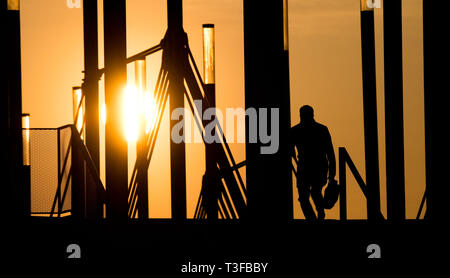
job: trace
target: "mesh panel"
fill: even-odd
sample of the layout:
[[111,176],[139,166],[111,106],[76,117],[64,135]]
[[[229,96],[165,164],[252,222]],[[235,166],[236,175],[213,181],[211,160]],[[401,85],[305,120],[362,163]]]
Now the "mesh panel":
[[[62,213],[71,209],[71,179],[70,174],[71,162],[70,141],[71,137],[70,127],[59,129],[59,147],[58,144],[58,129],[30,129],[31,185],[31,215],[49,215],[52,210],[52,206],[55,205],[54,213],[57,215],[60,204]],[[58,191],[59,179],[61,185]]]

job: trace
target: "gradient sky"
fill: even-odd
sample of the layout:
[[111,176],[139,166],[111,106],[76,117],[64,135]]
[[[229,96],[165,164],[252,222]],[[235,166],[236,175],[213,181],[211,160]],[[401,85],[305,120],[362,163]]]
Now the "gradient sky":
[[[345,146],[364,178],[364,153],[361,66],[359,0],[289,0],[289,40],[292,125],[299,122],[298,108],[307,103],[316,109],[316,120],[328,126],[333,138],[336,155],[338,147]],[[68,8],[65,0],[21,0],[23,108],[24,113],[31,113],[31,127],[56,127],[72,122],[72,104],[71,87],[82,84],[83,50],[82,9]],[[241,0],[184,0],[184,28],[188,35],[191,48],[198,65],[202,62],[201,27],[203,23],[214,23],[216,28],[216,79],[218,108],[244,107],[243,5]],[[424,114],[423,97],[422,0],[403,0],[404,96],[406,192],[406,208],[407,218],[415,218],[425,187]],[[127,0],[127,51],[129,56],[159,43],[166,30],[166,0]],[[166,113],[150,168],[149,208],[151,217],[170,217],[170,190],[168,113]],[[375,9],[377,80],[382,211],[386,215],[384,132],[383,34],[382,9]],[[202,175],[204,171],[204,147],[200,144],[187,144],[188,216],[192,217],[199,192]],[[348,218],[366,218],[365,200],[353,179],[348,176]],[[147,59],[148,87],[153,89],[161,58],[158,54]],[[245,145],[232,143],[231,147],[237,162],[245,160]],[[103,67],[103,51],[102,14],[100,10],[99,19],[100,67]],[[295,189],[294,194],[294,214],[296,218],[304,218],[298,203]],[[327,214],[327,218],[339,218],[336,207]],[[130,146],[130,168],[133,168],[134,146]],[[128,74],[129,82],[133,80],[133,66],[129,65]],[[103,80],[99,86],[103,94]],[[100,176],[105,176],[103,167]]]

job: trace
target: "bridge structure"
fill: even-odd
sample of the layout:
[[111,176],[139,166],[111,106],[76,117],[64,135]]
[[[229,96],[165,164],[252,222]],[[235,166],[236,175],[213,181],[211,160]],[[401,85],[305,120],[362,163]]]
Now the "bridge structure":
[[[85,75],[82,86],[73,88],[74,102],[74,124],[55,129],[57,141],[58,182],[51,207],[48,211],[37,211],[33,215],[64,216],[80,219],[148,219],[148,172],[165,108],[168,101],[170,111],[183,106],[185,97],[200,134],[205,135],[205,127],[212,122],[200,117],[208,108],[215,108],[214,24],[204,24],[204,56],[202,76],[190,50],[187,34],[183,31],[182,0],[167,1],[168,29],[160,43],[130,57],[126,57],[125,0],[104,4],[105,44],[105,68],[98,68],[98,33],[97,2],[86,0],[83,5]],[[214,221],[218,219],[292,219],[292,170],[296,170],[296,162],[290,155],[289,130],[290,126],[289,77],[288,9],[286,0],[281,0],[269,5],[260,5],[244,1],[245,91],[246,108],[278,108],[280,112],[280,149],[276,154],[264,155],[259,152],[262,143],[246,143],[246,161],[236,162],[222,128],[216,120],[215,127],[219,143],[205,143],[205,172],[194,218]],[[396,135],[403,125],[401,96],[398,84],[402,82],[401,67],[389,66],[388,78],[386,84],[386,141],[389,152],[387,164],[400,168],[395,171],[387,171],[388,214],[385,218],[380,211],[380,201],[375,62],[374,11],[365,1],[361,1],[361,33],[366,179],[362,178],[345,148],[339,148],[340,218],[347,220],[346,191],[346,167],[350,169],[367,201],[367,219],[404,220],[404,173],[402,155],[403,139]],[[146,82],[145,57],[162,51],[161,65],[153,95],[155,102],[155,117],[149,132],[140,136],[137,143],[137,155],[130,181],[128,180],[127,145],[122,135],[120,113],[122,89],[126,81],[126,65],[135,63],[135,79],[137,87],[143,92]],[[172,219],[182,221],[186,219],[186,158],[184,142],[176,143],[171,140],[170,148]],[[401,6],[399,0],[385,7],[384,23],[392,27],[385,41],[386,63],[401,62],[401,39]],[[106,185],[99,179],[99,81],[103,77],[105,81],[105,98],[109,113],[105,128],[106,170]],[[428,182],[417,217],[421,216],[431,190]],[[246,166],[245,182],[238,170]],[[265,70],[268,64],[280,70],[275,72]],[[13,25],[17,26],[12,10],[8,10]],[[23,190],[30,192],[30,186],[27,180]],[[27,129],[28,141],[30,132],[46,129]],[[170,128],[174,127],[177,121],[171,119]],[[195,103],[196,99],[202,103],[200,108]],[[247,123],[246,136],[250,132]],[[262,76],[266,82],[260,82]]]
[[[85,0],[83,6],[85,75],[82,86],[73,88],[74,102],[74,123],[57,128],[31,128],[22,122],[20,64],[20,9],[9,2],[2,11],[8,24],[8,46],[14,54],[8,57],[8,119],[8,172],[8,183],[21,186],[9,187],[12,202],[5,205],[19,208],[15,211],[20,219],[26,218],[31,224],[44,219],[55,229],[75,234],[57,223],[97,223],[103,219],[118,225],[133,223],[144,226],[127,226],[127,237],[150,231],[164,238],[161,244],[153,240],[147,244],[165,250],[164,244],[188,249],[194,247],[185,241],[174,241],[172,222],[181,224],[179,233],[190,234],[198,240],[207,239],[209,252],[219,247],[228,251],[237,246],[249,246],[261,251],[260,242],[267,242],[268,234],[260,231],[272,227],[289,227],[276,233],[277,240],[271,247],[278,250],[276,245],[286,237],[295,237],[294,231],[301,231],[308,236],[319,235],[327,239],[327,233],[316,225],[307,226],[307,222],[293,220],[292,173],[296,171],[297,162],[289,150],[290,111],[287,0],[279,0],[266,4],[244,0],[245,108],[278,108],[280,113],[280,150],[275,154],[259,154],[262,143],[246,143],[246,161],[235,161],[220,123],[215,124],[217,143],[205,143],[205,172],[193,220],[187,220],[186,201],[186,155],[184,143],[170,142],[171,202],[172,219],[162,220],[148,219],[148,182],[149,168],[167,102],[170,111],[184,106],[187,98],[187,107],[193,116],[196,128],[204,135],[206,126],[212,123],[200,117],[206,109],[215,107],[214,38],[214,24],[204,24],[204,75],[202,76],[189,46],[188,37],[183,28],[182,0],[167,0],[168,29],[160,43],[130,57],[126,57],[126,0],[104,1],[104,26],[105,68],[98,68],[98,34],[97,1]],[[387,215],[381,214],[380,201],[375,62],[374,11],[361,0],[361,31],[365,158],[366,178],[362,177],[345,147],[339,147],[339,222],[353,230],[355,226],[347,219],[347,173],[349,168],[367,202],[367,219],[356,223],[405,223],[405,200],[403,154],[403,138],[398,136],[403,130],[401,48],[401,0],[385,2],[384,24],[391,27],[385,34],[385,62],[388,66],[386,88],[386,131],[387,165],[393,169],[387,175]],[[155,102],[155,116],[148,133],[142,133],[137,142],[137,155],[130,181],[128,178],[127,144],[123,137],[120,114],[122,88],[127,79],[126,64],[135,63],[136,85],[142,89],[145,83],[145,57],[162,51],[161,65],[153,95]],[[30,172],[37,164],[33,142],[40,133],[49,133],[55,142],[48,155],[54,154],[57,184],[52,189],[46,210],[33,209],[31,198]],[[436,158],[431,128],[435,124],[431,112],[434,104],[432,100],[435,89],[426,78],[425,96],[426,118],[427,184],[416,219],[432,219],[432,176]],[[105,184],[100,178],[99,109],[99,78],[104,78],[108,120],[105,127]],[[385,226],[369,226],[358,225],[358,243],[364,244],[367,236],[373,239],[389,233]],[[107,235],[111,242],[118,239],[125,226],[110,234],[109,226],[96,227],[96,234]],[[309,253],[319,257],[319,249],[305,244]],[[339,238],[346,242],[347,227],[337,232]],[[91,228],[79,226],[87,241]],[[399,232],[389,239],[393,242],[402,238],[403,232]],[[321,247],[338,243],[328,239],[321,243]],[[246,178],[241,177],[239,170],[246,166]],[[170,130],[179,122],[171,119]],[[267,65],[273,66],[277,71],[267,71]],[[402,231],[408,230],[408,226],[398,226]],[[205,229],[204,223],[214,224]],[[428,66],[425,76],[430,76]],[[243,224],[236,230],[236,223]],[[195,101],[200,101],[201,107],[197,106]],[[198,223],[195,227],[188,223]]]

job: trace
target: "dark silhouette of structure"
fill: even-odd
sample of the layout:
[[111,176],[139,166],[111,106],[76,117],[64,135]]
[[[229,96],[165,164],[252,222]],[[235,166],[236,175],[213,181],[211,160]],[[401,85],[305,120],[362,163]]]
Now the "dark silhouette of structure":
[[[314,120],[314,109],[310,106],[306,105],[300,108],[300,123],[292,128],[290,138],[291,136],[292,146],[296,148],[298,161],[297,165],[297,186],[299,193],[299,201],[306,219],[311,220],[316,219],[323,220],[325,217],[322,192],[322,188],[326,185],[327,180],[334,180],[336,172],[336,161],[331,137],[327,127],[319,123]],[[314,202],[317,213],[317,218],[309,200],[310,195]]]
[[[320,225],[309,225],[303,221],[285,221],[292,219],[292,183],[290,142],[294,141],[299,151],[298,180],[302,185],[300,196],[305,201],[310,193],[320,214],[317,218],[310,203],[303,202],[308,219],[323,218],[320,190],[328,178],[334,178],[335,173],[333,145],[327,127],[314,122],[312,110],[303,109],[301,124],[290,130],[289,85],[286,1],[279,0],[262,4],[255,1],[244,1],[246,107],[280,109],[280,150],[271,156],[259,154],[261,144],[246,144],[247,160],[236,163],[224,136],[219,143],[206,145],[206,169],[194,219],[186,220],[186,158],[184,144],[171,143],[172,219],[143,221],[149,204],[144,199],[147,175],[164,109],[170,98],[170,109],[184,106],[184,99],[193,113],[197,127],[201,130],[209,123],[195,116],[215,105],[215,84],[201,77],[182,27],[182,0],[168,0],[168,29],[162,43],[126,58],[125,0],[104,1],[105,41],[105,69],[98,69],[97,14],[97,1],[84,0],[85,77],[82,87],[85,104],[84,124],[81,132],[72,124],[55,129],[57,144],[57,190],[47,217],[32,217],[20,225],[8,225],[3,248],[9,257],[23,263],[27,261],[48,263],[61,262],[68,240],[80,240],[82,259],[76,263],[92,262],[95,266],[128,263],[136,269],[151,264],[151,271],[162,270],[170,276],[179,276],[179,267],[188,256],[199,261],[217,261],[223,264],[224,256],[248,254],[267,254],[271,269],[298,272],[298,255],[285,249],[300,250],[314,261],[323,257],[324,249],[332,260],[346,259],[346,263],[362,259],[368,238],[380,244],[383,253],[393,258],[416,259],[419,253],[431,257],[438,242],[435,231],[418,221],[406,221],[400,225],[366,225],[365,220],[347,220],[347,169],[351,173],[367,200],[368,219],[380,219],[378,157],[373,36],[373,12],[362,12],[361,17],[363,80],[364,129],[366,157],[366,182],[361,176],[345,147],[339,147],[339,222],[325,221]],[[3,4],[1,20],[6,22],[8,54],[6,61],[7,73],[3,78],[7,94],[3,96],[2,128],[7,132],[7,142],[2,157],[4,176],[7,183],[3,192],[6,217],[18,218],[29,214],[30,195],[21,175],[22,157],[19,11],[7,10]],[[143,137],[139,149],[141,156],[136,161],[129,184],[127,178],[126,142],[122,139],[118,98],[125,83],[127,65],[161,50],[162,54],[161,70],[157,79],[154,98],[157,102],[156,128]],[[426,218],[435,217],[436,201],[437,167],[437,135],[435,111],[438,91],[432,53],[435,49],[430,44],[430,23],[424,24],[425,73],[426,159],[427,189],[420,208],[427,204]],[[398,5],[393,10],[391,4],[400,2],[386,1],[386,26],[395,27],[394,31],[385,29],[392,47],[385,48],[395,67],[385,71],[393,76],[387,83],[387,116],[394,123],[387,127],[387,140],[391,143],[389,152],[403,146],[396,136],[402,129],[399,81],[399,44]],[[393,170],[388,173],[389,219],[404,219],[404,195],[402,149],[387,157]],[[105,89],[108,112],[106,143],[106,190],[99,176],[98,137],[98,79],[105,73]],[[226,219],[260,219],[251,225],[234,225]],[[102,218],[106,204],[106,219],[113,219],[113,223],[93,223],[85,220]],[[247,189],[238,170],[247,166]],[[320,238],[320,241],[294,240],[301,234],[302,238]],[[201,220],[206,218],[213,224],[205,228]],[[202,110],[195,106],[193,100],[201,100]],[[40,256],[28,256],[32,249]],[[283,221],[274,226],[272,220]],[[142,219],[135,221],[137,212]],[[81,101],[76,113],[79,116]],[[216,128],[223,134],[221,125]],[[216,221],[219,216],[226,221]],[[384,249],[388,245],[397,247]]]
[[[438,103],[445,103],[446,94],[442,94],[443,85],[446,80],[444,76],[445,72],[438,66],[442,60],[441,54],[445,52],[438,51],[438,46],[442,45],[439,36],[435,36],[436,32],[439,28],[442,18],[436,18],[434,12],[436,8],[431,1],[423,1],[423,28],[424,36],[423,40],[424,48],[424,89],[425,135],[426,189],[421,208],[426,203],[426,208],[425,219],[437,219],[437,211],[445,211],[444,207],[440,210],[434,206],[438,205],[435,197],[444,196],[447,194],[439,194],[439,183],[445,181],[444,176],[446,173],[446,165],[442,161],[441,151],[447,148],[442,144],[443,138],[446,138],[445,131],[439,123],[439,120],[445,119],[445,115],[439,115],[443,110],[438,108]],[[420,218],[420,212],[416,217]],[[442,141],[438,141],[440,137]]]
[[3,139],[4,145],[2,149],[2,181],[5,182],[2,205],[2,211],[10,211],[6,216],[15,219],[20,219],[29,215],[30,205],[30,191],[26,168],[23,164],[22,120],[22,94],[21,61],[21,50],[20,7],[18,1],[2,1],[0,8],[3,36],[6,43],[4,69],[4,73],[2,77],[2,122],[1,128],[4,135]]
[[[83,0],[83,29],[84,51],[84,78],[82,86],[82,91],[85,97],[85,136],[86,146],[91,156],[96,169],[100,169],[100,144],[99,133],[100,129],[99,120],[99,87],[98,83],[100,78],[100,74],[98,68],[98,62],[99,58],[98,49],[98,8],[97,1],[93,0]],[[96,191],[97,187],[88,187],[86,194],[86,203],[87,217],[97,219],[103,217],[103,204],[99,200],[99,195],[103,193]]]
[[384,42],[384,62],[385,84],[385,118],[386,162],[386,177],[387,199],[387,219],[393,221],[403,221],[405,218],[405,179],[404,156],[404,135],[403,112],[403,73],[402,40],[402,0],[383,1]]
[[[160,44],[128,58],[126,56],[126,4],[124,0],[104,3],[105,69],[98,69],[98,38],[97,1],[85,0],[83,6],[85,75],[82,86],[85,108],[83,132],[73,132],[71,149],[72,217],[80,219],[98,219],[103,217],[105,204],[107,219],[121,219],[134,218],[137,212],[142,219],[148,218],[147,174],[165,105],[170,99],[170,110],[183,107],[185,96],[193,114],[197,114],[215,106],[215,83],[202,78],[192,57],[183,27],[182,0],[167,0],[168,30]],[[206,171],[195,217],[213,220],[219,217],[234,219],[239,218],[288,220],[293,218],[290,141],[297,138],[289,138],[290,128],[289,79],[287,16],[287,0],[279,0],[263,5],[244,0],[245,96],[246,108],[279,108],[279,151],[266,156],[260,153],[262,143],[246,144],[246,160],[236,164],[224,136],[219,144],[206,144]],[[391,1],[385,4],[386,123],[388,210],[388,219],[404,219],[404,190],[401,46],[401,1]],[[366,181],[362,179],[345,148],[339,148],[340,184],[346,185],[346,166],[350,169],[367,199],[368,219],[377,219],[381,216],[379,182],[375,61],[373,10],[361,10],[362,63]],[[162,65],[155,92],[158,107],[157,128],[139,143],[137,160],[129,184],[127,170],[127,144],[122,135],[121,97],[126,81],[126,64],[145,59],[145,57],[163,49]],[[8,56],[8,99],[4,125],[8,131],[8,175],[10,184],[21,183],[19,187],[10,187],[14,202],[23,205],[21,210],[25,216],[29,210],[29,191],[26,184],[18,180],[22,169],[22,154],[20,110],[20,29],[17,10],[8,5],[18,1],[7,1],[7,8],[2,10],[7,26],[8,46],[13,54]],[[186,157],[184,144],[171,141],[171,154],[172,219],[186,220]],[[98,81],[105,74],[105,98],[109,113],[106,125],[106,192],[98,177],[99,157],[99,124]],[[431,82],[426,82],[425,100],[427,123],[426,129],[427,145],[427,189],[420,207],[427,201],[427,208],[431,208],[432,161],[431,136]],[[323,218],[318,189],[326,183],[326,170],[306,171],[300,159],[298,175],[300,183],[309,182],[307,172],[318,179],[305,190],[312,194],[319,212],[319,218]],[[341,206],[341,219],[346,220],[346,188],[342,185],[340,194]],[[58,148],[58,159],[63,169],[70,152],[62,153]],[[62,174],[58,172],[58,196],[65,192]],[[197,126],[201,130],[211,121],[195,118]],[[247,166],[245,185],[238,169]],[[52,211],[60,207],[64,198],[57,197]],[[334,165],[334,153],[326,153],[325,158]],[[195,107],[193,100],[202,100],[202,111]],[[180,124],[177,120],[171,120],[170,128]],[[213,28],[213,24],[205,24],[203,28]],[[328,169],[334,178],[336,169]],[[313,214],[306,208],[308,219]],[[85,133],[84,138],[76,138]]]
[[[168,78],[170,79],[169,88],[169,95],[170,111],[184,106],[184,100],[185,90],[183,82],[182,65],[186,62],[187,58],[184,48],[187,37],[183,29],[183,17],[182,0],[173,0],[167,2],[168,28],[165,37],[165,41],[167,48]],[[185,145],[184,141],[177,144],[171,139],[170,148],[171,181],[172,211],[172,219],[180,221],[186,219],[187,214],[186,209],[186,164]],[[174,119],[170,119],[170,131],[179,122]]]
[[[262,143],[246,143],[246,181],[248,192],[248,217],[252,219],[286,221],[293,218],[292,199],[292,182],[291,163],[289,153],[290,107],[289,74],[289,59],[287,29],[287,0],[277,0],[262,4],[258,1],[244,0],[244,59],[245,81],[245,107],[262,108],[277,108],[279,112],[279,151],[273,154],[260,154]],[[249,137],[249,124],[246,123],[246,136]],[[268,118],[273,116],[268,112]]]
[[374,13],[373,9],[364,10],[361,6],[360,20],[361,18],[361,44],[363,99],[364,125],[364,143],[366,170],[366,181],[368,190],[367,203],[367,217],[369,220],[378,219],[380,208],[380,191],[379,170],[378,125],[377,118],[378,114],[377,107],[376,68],[375,61],[375,40],[374,17]]
[[[217,170],[215,150],[217,146],[211,146],[217,144],[214,142],[209,144],[205,144],[205,179],[204,183],[205,187],[204,189],[207,202],[205,204],[209,222],[217,221],[219,210],[218,202],[219,200],[219,191],[217,185],[219,181],[219,174]],[[203,55],[204,53],[203,62],[203,79],[205,83],[205,95],[209,100],[211,106],[216,108],[215,77],[215,54],[214,45],[215,43],[214,24],[203,24]],[[207,125],[212,121],[203,119],[203,126]],[[206,110],[203,106],[203,115]]]
[[104,43],[105,85],[105,101],[108,112],[108,118],[105,125],[105,168],[108,202],[107,201],[106,213],[109,218],[120,220],[126,220],[128,208],[127,198],[128,170],[128,154],[127,143],[122,133],[124,129],[122,100],[123,92],[127,79],[127,73],[126,26],[126,0],[119,0],[117,1],[104,1]]

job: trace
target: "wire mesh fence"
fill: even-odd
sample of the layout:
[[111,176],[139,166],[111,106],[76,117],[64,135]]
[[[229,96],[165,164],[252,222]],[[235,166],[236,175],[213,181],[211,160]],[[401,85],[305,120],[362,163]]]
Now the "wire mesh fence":
[[63,216],[70,214],[71,206],[71,133],[71,126],[64,126],[59,128],[29,128],[29,134],[30,138],[29,143],[30,168],[31,204],[31,216]]

